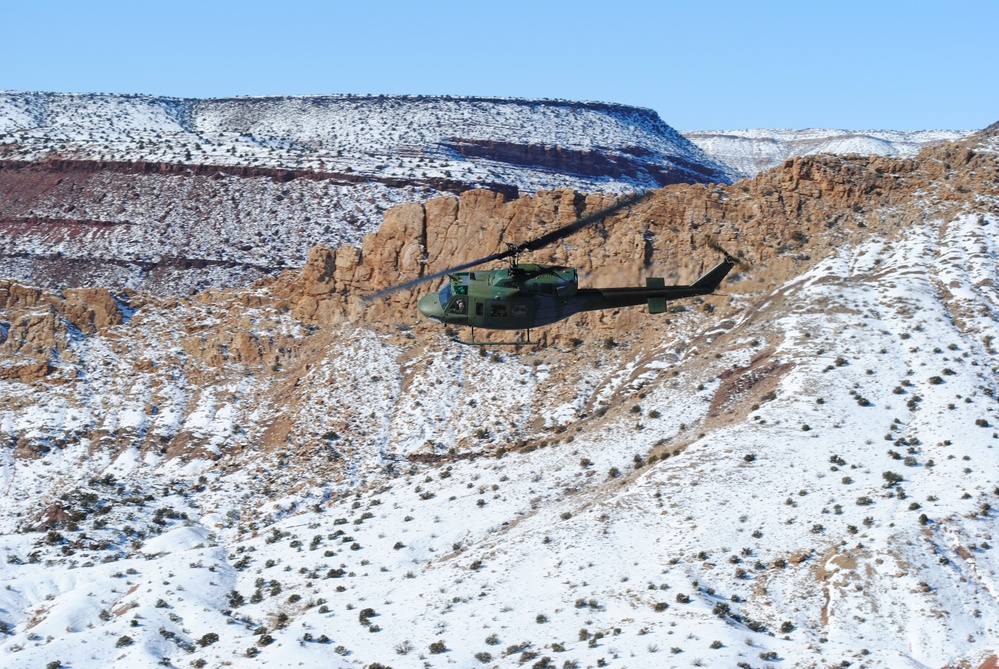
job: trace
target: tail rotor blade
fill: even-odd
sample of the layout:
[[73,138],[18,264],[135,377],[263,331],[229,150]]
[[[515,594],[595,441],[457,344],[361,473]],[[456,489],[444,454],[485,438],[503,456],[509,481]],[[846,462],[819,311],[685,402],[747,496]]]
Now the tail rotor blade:
[[743,259],[735,257],[722,247],[712,235],[704,239],[706,246],[724,255],[726,259],[742,269],[745,270],[749,269],[751,265]]

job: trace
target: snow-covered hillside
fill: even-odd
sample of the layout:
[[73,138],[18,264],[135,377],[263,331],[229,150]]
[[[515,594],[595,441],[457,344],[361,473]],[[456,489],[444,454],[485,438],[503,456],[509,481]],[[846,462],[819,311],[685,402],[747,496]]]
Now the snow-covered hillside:
[[[793,666],[832,665],[937,667],[995,652],[999,617],[995,471],[999,468],[994,369],[999,360],[981,341],[995,326],[996,294],[975,284],[995,279],[996,227],[965,218],[929,224],[903,243],[880,240],[836,255],[721,326],[685,316],[657,349],[600,356],[600,372],[585,363],[578,403],[549,407],[552,377],[563,376],[567,350],[546,356],[502,355],[497,363],[440,340],[398,369],[405,351],[363,335],[330,351],[330,362],[313,374],[342,379],[340,367],[353,367],[359,380],[386,374],[382,398],[365,395],[374,432],[354,452],[343,482],[301,475],[336,459],[337,439],[304,462],[298,448],[251,463],[241,458],[174,460],[128,451],[113,460],[88,453],[87,443],[4,465],[4,554],[0,607],[10,631],[1,649],[8,667],[35,667],[57,659],[70,667],[234,662],[239,666],[477,666],[532,666],[547,656],[551,666]],[[561,416],[546,447],[537,436],[526,451],[431,466],[400,461],[413,436],[445,444],[481,428],[505,434],[530,415]],[[773,388],[765,394],[721,388],[720,372],[751,368]],[[326,400],[331,406],[363,400],[349,385],[332,385]],[[53,503],[71,520],[51,530],[37,528]],[[238,436],[238,423],[217,413],[205,420]],[[581,421],[580,405],[596,400],[602,420]],[[958,330],[951,315],[969,307],[971,320]],[[941,300],[940,280],[948,282],[953,298]],[[930,258],[941,258],[941,272],[928,271]]]
[[[3,376],[0,537],[0,656],[3,666],[529,667],[992,667],[999,656],[999,412],[995,339],[999,326],[999,195],[993,186],[999,140],[993,137],[924,159],[917,192],[899,190],[870,211],[828,209],[828,220],[844,220],[802,240],[797,250],[731,276],[721,294],[660,317],[619,313],[574,322],[546,349],[481,351],[456,344],[441,332],[408,320],[318,326],[297,317],[280,283],[189,300],[136,300],[123,321],[98,334],[71,328],[50,373],[33,382]],[[727,232],[737,205],[758,213],[768,205],[736,186],[715,191]],[[831,160],[788,176],[817,203],[832,197],[817,178]],[[8,344],[31,324],[59,320],[42,302],[2,330]],[[778,234],[790,240],[801,228],[790,221]]]
[[541,100],[406,96],[328,96],[199,100],[142,96],[5,92],[0,97],[0,276],[50,288],[98,285],[180,295],[210,287],[245,286],[284,267],[302,265],[312,245],[355,243],[377,228],[387,207],[471,189],[489,189],[510,196],[557,188],[616,193],[677,183],[730,182],[735,173],[710,159],[649,110],[611,104]]
[[714,159],[729,166],[743,176],[750,176],[780,164],[791,157],[821,153],[875,155],[907,157],[913,156],[926,146],[957,140],[968,136],[975,131],[937,130],[915,131],[896,131],[813,129],[799,130],[777,129],[748,129],[750,130],[685,131],[681,133]]
[[45,160],[53,157],[113,161],[178,162],[188,164],[261,166],[329,172],[350,172],[382,178],[417,180],[434,177],[460,180],[470,185],[493,183],[511,185],[529,193],[542,188],[567,187],[615,192],[670,183],[727,179],[727,168],[715,163],[650,110],[611,104],[546,100],[420,96],[319,96],[213,99],[185,99],[144,96],[0,92],[0,143],[8,159]]

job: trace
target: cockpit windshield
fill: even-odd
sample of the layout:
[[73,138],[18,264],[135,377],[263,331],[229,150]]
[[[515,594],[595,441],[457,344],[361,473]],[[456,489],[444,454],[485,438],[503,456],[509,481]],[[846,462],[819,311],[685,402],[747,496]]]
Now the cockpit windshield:
[[452,296],[451,282],[449,280],[446,285],[439,292],[439,296],[441,307],[444,308]]

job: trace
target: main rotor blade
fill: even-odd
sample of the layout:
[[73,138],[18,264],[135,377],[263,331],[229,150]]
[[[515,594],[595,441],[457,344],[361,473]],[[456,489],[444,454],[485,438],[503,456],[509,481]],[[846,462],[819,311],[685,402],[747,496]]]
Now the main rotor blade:
[[489,262],[505,258],[509,255],[506,251],[502,253],[496,254],[460,265],[454,266],[442,271],[427,275],[374,292],[364,296],[364,301],[371,301],[391,294],[400,291],[407,290],[423,283],[427,282]]
[[637,192],[622,199],[609,207],[600,210],[535,239],[515,246],[511,245],[507,250],[497,253],[440,271],[401,283],[364,296],[365,303],[448,275],[475,267],[482,264],[515,256],[525,251],[534,251],[560,240],[621,210],[639,202],[651,194],[650,190]]
[[529,250],[537,250],[562,239],[619,211],[635,204],[646,198],[651,194],[650,190],[637,192],[624,198],[611,206],[584,217],[570,224],[535,239],[516,246],[514,250],[505,252],[507,256]]

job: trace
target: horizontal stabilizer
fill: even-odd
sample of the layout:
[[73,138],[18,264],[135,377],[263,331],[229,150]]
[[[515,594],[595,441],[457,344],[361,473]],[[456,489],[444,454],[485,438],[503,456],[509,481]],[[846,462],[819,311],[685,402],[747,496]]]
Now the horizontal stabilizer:
[[[648,310],[650,314],[657,314],[667,312],[667,301],[665,297],[654,297],[648,299]],[[647,288],[652,289],[661,289],[665,288],[665,283],[663,278],[647,277],[646,282]]]

